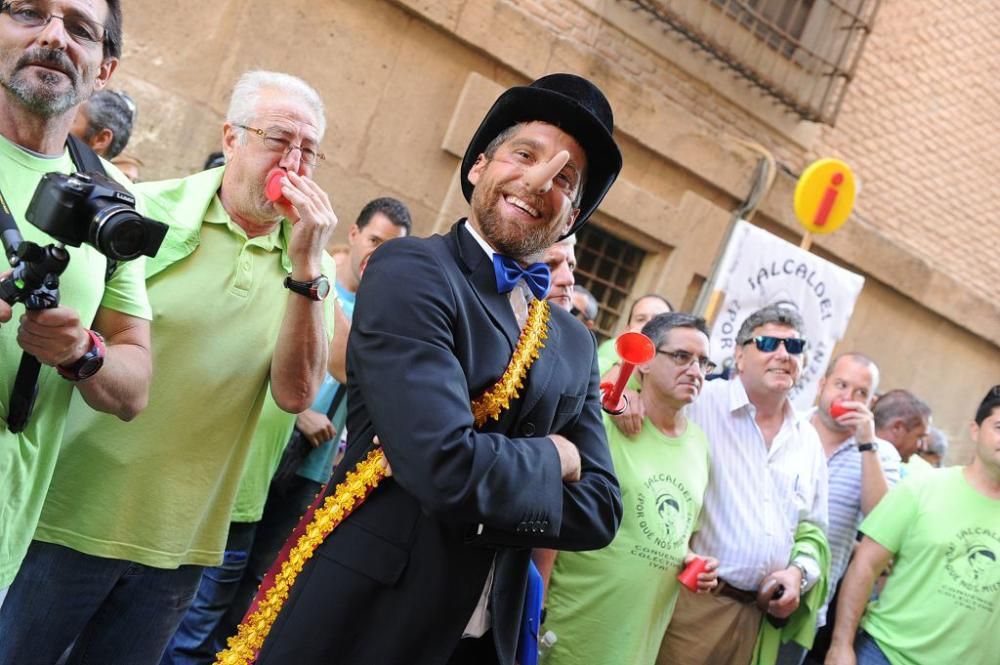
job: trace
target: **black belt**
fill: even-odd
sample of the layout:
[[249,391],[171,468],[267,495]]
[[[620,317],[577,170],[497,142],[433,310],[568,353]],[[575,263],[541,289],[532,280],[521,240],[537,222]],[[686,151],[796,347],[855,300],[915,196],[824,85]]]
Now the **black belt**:
[[728,583],[720,579],[716,592],[717,595],[725,596],[743,604],[752,605],[756,606],[757,602],[757,592],[743,590]]

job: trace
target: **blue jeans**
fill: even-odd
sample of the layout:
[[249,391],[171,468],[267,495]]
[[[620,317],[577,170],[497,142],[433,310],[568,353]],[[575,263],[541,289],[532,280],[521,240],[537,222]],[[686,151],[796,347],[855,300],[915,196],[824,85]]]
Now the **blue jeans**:
[[97,663],[103,665],[156,665],[164,648],[194,597],[202,572],[199,566],[185,566],[172,570],[159,569],[127,561],[90,556],[62,546],[33,541],[0,611],[0,665],[53,665],[72,644],[66,665]]
[[215,655],[224,645],[217,645],[216,631],[221,620],[229,609],[244,576],[254,538],[256,523],[242,523],[232,522],[230,526],[223,562],[220,566],[205,569],[194,600],[168,644],[161,660],[161,665],[181,665],[210,664],[215,662]]
[[857,661],[857,665],[892,665],[873,637],[860,630],[855,640],[855,650]]
[[215,662],[215,655],[226,647],[227,638],[234,635],[264,576],[287,538],[321,487],[318,483],[297,476],[285,495],[271,487],[261,521],[257,523],[231,523],[224,562],[221,567],[206,569],[197,597],[168,646],[160,665],[210,665]]

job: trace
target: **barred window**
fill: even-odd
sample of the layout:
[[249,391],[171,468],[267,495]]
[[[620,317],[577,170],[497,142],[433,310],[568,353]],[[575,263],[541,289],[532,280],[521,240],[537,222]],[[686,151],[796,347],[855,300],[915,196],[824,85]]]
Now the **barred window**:
[[646,14],[668,34],[720,63],[804,120],[834,124],[848,86],[852,78],[866,38],[872,27],[880,0],[617,0]]
[[574,273],[576,282],[591,292],[599,304],[598,314],[593,331],[601,342],[612,335],[633,297],[632,290],[646,254],[643,250],[593,225],[587,225],[578,232],[576,249],[577,265]]

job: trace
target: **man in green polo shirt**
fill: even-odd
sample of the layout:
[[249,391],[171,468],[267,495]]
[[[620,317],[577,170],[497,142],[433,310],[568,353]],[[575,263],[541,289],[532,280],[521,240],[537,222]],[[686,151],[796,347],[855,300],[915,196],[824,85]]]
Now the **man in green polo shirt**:
[[[67,249],[70,261],[60,280],[60,307],[29,312],[0,300],[0,608],[31,541],[56,462],[71,396],[76,386],[81,410],[97,409],[126,420],[134,417],[146,404],[151,373],[149,322],[151,314],[143,281],[141,260],[120,265],[109,282],[105,282],[106,258],[87,244]],[[65,146],[77,105],[107,84],[121,54],[121,9],[119,0],[97,0],[67,16],[58,0],[47,4],[42,12],[31,2],[4,3],[0,9],[0,192],[13,221],[24,240],[44,246],[55,240],[25,219],[25,212],[44,173],[71,173],[77,170]],[[7,428],[11,392],[23,352],[34,355],[41,362],[36,403],[24,430],[14,434]],[[108,163],[103,164],[109,175],[122,183],[129,182]],[[0,275],[9,274],[8,260],[0,258]],[[63,20],[42,22],[60,14]]]
[[[146,283],[153,312],[154,364],[158,371],[150,390],[150,407],[127,427],[73,403],[61,453],[33,542],[0,615],[0,663],[53,662],[72,645],[70,660],[123,665],[155,665],[194,595],[204,567],[221,563],[233,502],[267,390],[280,408],[295,414],[309,407],[325,373],[332,321],[328,275],[334,267],[322,250],[337,220],[327,196],[311,178],[318,161],[325,123],[322,103],[316,92],[299,78],[271,72],[249,72],[237,82],[222,133],[227,165],[181,179],[140,186],[151,216],[171,225],[157,258],[147,262]],[[282,198],[268,199],[266,182],[277,168]]]
[[[1000,653],[1000,385],[993,387],[980,404],[970,430],[976,451],[969,466],[949,468],[905,479],[884,497],[861,525],[864,536],[841,587],[835,630],[826,665],[922,665],[995,663]],[[893,558],[893,569],[879,598],[869,604],[862,619],[872,584]]]

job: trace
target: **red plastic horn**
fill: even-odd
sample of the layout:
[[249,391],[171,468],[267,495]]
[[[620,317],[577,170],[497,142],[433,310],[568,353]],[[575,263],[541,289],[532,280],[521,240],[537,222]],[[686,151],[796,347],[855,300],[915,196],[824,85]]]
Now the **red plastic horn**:
[[618,355],[622,361],[618,378],[613,386],[609,383],[601,383],[601,389],[604,394],[602,400],[602,408],[609,414],[618,415],[624,412],[627,407],[627,403],[623,404],[622,395],[635,366],[648,362],[655,356],[655,348],[651,340],[640,332],[626,332],[617,338],[615,346]]
[[287,199],[284,198],[282,191],[281,179],[287,174],[282,168],[272,168],[267,175],[265,181],[265,197],[271,202],[278,202],[287,203]]

